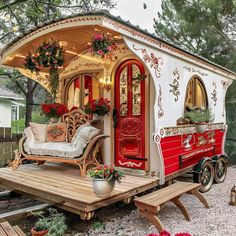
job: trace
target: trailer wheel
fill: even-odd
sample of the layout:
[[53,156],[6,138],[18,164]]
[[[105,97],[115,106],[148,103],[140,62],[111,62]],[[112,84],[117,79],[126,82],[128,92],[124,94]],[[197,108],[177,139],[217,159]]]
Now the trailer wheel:
[[227,174],[227,162],[225,158],[224,157],[220,157],[215,164],[214,171],[215,177],[215,181],[216,183],[220,183],[224,182],[225,179]]
[[194,178],[194,182],[201,183],[200,192],[204,192],[202,193],[209,191],[213,183],[214,179],[214,168],[211,162],[207,161],[202,165],[201,170],[201,172],[199,173],[195,173],[193,177]]

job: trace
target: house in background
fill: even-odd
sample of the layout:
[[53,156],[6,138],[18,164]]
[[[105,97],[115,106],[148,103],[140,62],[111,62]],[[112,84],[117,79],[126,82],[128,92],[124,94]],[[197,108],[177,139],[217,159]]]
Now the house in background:
[[23,101],[24,99],[21,95],[17,94],[3,86],[0,85],[0,138],[4,138],[11,137],[11,122],[14,120],[19,120],[20,112],[20,107],[23,107],[24,105]]

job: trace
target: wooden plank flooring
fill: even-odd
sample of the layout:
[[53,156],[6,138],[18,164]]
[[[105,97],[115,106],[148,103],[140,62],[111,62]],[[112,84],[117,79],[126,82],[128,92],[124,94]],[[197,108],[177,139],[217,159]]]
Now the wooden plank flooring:
[[111,195],[107,198],[98,198],[93,192],[91,179],[88,177],[82,178],[80,177],[78,168],[66,165],[47,164],[40,166],[32,164],[30,165],[24,165],[15,171],[12,171],[11,168],[0,168],[0,184],[8,189],[17,191],[48,203],[58,204],[57,206],[76,213],[83,212],[89,212],[102,207],[107,206],[115,202],[126,199],[156,186],[159,182],[157,178],[146,177],[126,175],[121,184],[116,184],[115,188]]

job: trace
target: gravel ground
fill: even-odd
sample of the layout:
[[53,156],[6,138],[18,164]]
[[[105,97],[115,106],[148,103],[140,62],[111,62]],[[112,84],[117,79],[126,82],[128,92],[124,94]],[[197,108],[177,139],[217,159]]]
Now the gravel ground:
[[[221,184],[214,184],[209,192],[204,194],[210,205],[210,209],[206,209],[196,198],[190,195],[183,196],[182,199],[189,211],[192,221],[188,222],[179,211],[172,203],[167,203],[160,212],[159,217],[166,228],[173,235],[179,232],[187,232],[194,236],[236,236],[236,207],[230,206],[229,204],[229,196],[230,190],[236,182],[236,166],[229,168],[227,177],[225,182]],[[133,204],[126,205],[122,203],[118,203],[97,211],[93,220],[87,221],[81,221],[79,217],[71,213],[65,212],[69,228],[67,236],[99,236],[144,236],[150,233],[158,233],[154,226],[150,224],[147,220],[141,217]],[[25,230],[25,232],[29,232],[30,227],[32,227],[32,218],[26,218],[19,221],[15,222]]]

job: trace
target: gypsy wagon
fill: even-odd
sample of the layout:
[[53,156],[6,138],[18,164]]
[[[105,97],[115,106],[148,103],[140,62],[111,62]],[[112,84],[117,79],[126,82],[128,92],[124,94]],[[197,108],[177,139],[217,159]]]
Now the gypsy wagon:
[[[24,61],[29,52],[46,40],[54,39],[58,40],[65,50],[65,65],[60,71],[57,92],[57,101],[64,104],[70,108],[76,106],[83,110],[85,105],[89,101],[103,97],[111,101],[111,113],[98,125],[103,133],[112,137],[105,140],[101,151],[103,155],[103,162],[107,164],[113,163],[130,175],[136,174],[134,183],[142,183],[140,177],[146,178],[151,175],[156,181],[144,188],[137,188],[132,195],[158,184],[163,184],[177,176],[192,171],[196,180],[202,184],[202,191],[209,190],[214,179],[218,182],[222,182],[226,176],[227,158],[224,152],[224,144],[227,127],[226,123],[225,96],[227,89],[235,78],[236,74],[229,70],[198,56],[183,50],[143,30],[107,13],[97,12],[98,13],[82,14],[43,24],[15,40],[2,50],[0,62],[2,66],[14,68],[26,76],[37,82],[50,91],[47,68],[42,70],[38,73],[31,72],[24,67]],[[194,124],[181,124],[178,118],[185,117],[186,107],[209,108],[214,117],[214,122],[209,123],[204,132],[198,132]],[[92,55],[87,45],[96,34],[108,36],[114,40],[116,47],[104,58]],[[6,181],[19,170],[0,177],[5,185],[13,186]],[[115,202],[111,200],[106,204],[100,204],[99,207]],[[20,190],[26,192],[27,186]],[[123,199],[117,196],[117,200]],[[66,209],[72,209],[67,205]]]

